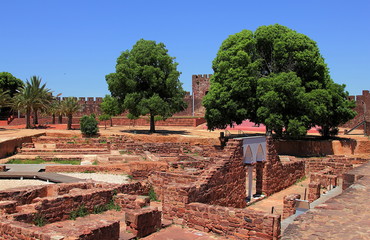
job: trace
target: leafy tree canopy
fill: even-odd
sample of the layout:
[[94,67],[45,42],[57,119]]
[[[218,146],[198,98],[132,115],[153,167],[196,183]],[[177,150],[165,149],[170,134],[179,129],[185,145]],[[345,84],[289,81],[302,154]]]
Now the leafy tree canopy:
[[15,77],[10,73],[6,72],[0,72],[0,90],[5,91],[3,92],[8,91],[8,92],[12,98],[19,88],[23,87],[24,85],[23,81]]
[[119,115],[122,111],[120,107],[119,103],[117,99],[109,95],[106,95],[103,99],[102,104],[101,102],[100,107],[103,113],[110,116],[114,116]]
[[110,91],[113,97],[116,97],[124,110],[128,110],[132,117],[138,117],[144,115],[150,115],[150,131],[155,133],[155,126],[154,124],[155,116],[160,116],[165,119],[171,116],[175,113],[184,109],[187,105],[183,100],[185,93],[179,80],[180,72],[177,71],[177,64],[169,54],[163,43],[158,43],[142,39],[134,45],[132,49],[123,52],[117,60],[116,72],[106,76],[106,80]]
[[328,69],[323,58],[320,53],[316,43],[308,37],[284,26],[276,24],[268,26],[261,26],[254,32],[245,29],[239,33],[229,36],[222,44],[213,63],[214,74],[211,78],[210,90],[204,99],[203,103],[206,108],[206,118],[209,129],[224,128],[235,123],[239,124],[247,118],[256,123],[264,123],[269,130],[274,130],[279,136],[286,135],[292,137],[298,137],[304,135],[309,127],[317,125],[322,127],[324,135],[328,135],[330,130],[352,118],[355,114],[350,108],[354,105],[347,100],[348,93],[344,91],[344,86],[335,84],[330,77]]

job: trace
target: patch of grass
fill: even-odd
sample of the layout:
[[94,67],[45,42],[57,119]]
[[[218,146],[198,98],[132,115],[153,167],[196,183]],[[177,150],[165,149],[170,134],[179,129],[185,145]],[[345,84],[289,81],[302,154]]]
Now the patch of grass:
[[119,153],[123,155],[124,154],[130,155],[134,153],[133,152],[124,150],[120,150]]
[[299,179],[294,183],[297,184],[307,179],[306,175],[305,177],[304,175],[303,177]]
[[99,143],[104,144],[108,143],[107,142],[106,140],[102,140],[100,141],[99,142]]
[[98,161],[97,160],[93,160],[95,161],[91,164],[94,165],[98,165]]
[[77,142],[71,141],[65,143],[69,144],[75,144]]
[[74,220],[79,217],[84,217],[88,215],[89,215],[89,213],[86,207],[84,206],[86,205],[81,205],[80,207],[75,210],[74,210],[70,213],[70,217],[68,217],[72,220]]
[[152,201],[159,201],[159,199],[158,199],[153,187],[151,187],[148,193],[149,199]]
[[49,161],[45,160],[41,158],[37,158],[33,159],[11,159],[5,164],[40,164],[54,162],[54,163],[65,164],[79,165],[81,164],[81,160],[76,159],[72,159],[70,160],[54,158],[53,160]]
[[41,227],[47,224],[47,220],[46,220],[44,215],[40,213],[39,213],[35,214],[35,215],[33,219],[33,222],[36,226]]
[[133,178],[133,176],[131,175],[127,175],[127,176],[131,181]]
[[121,209],[121,207],[119,205],[115,204],[113,200],[112,199],[109,203],[101,205],[98,205],[94,206],[93,212],[91,213],[95,214],[99,214],[109,210],[113,210],[120,211]]
[[87,170],[83,171],[83,173],[96,173],[96,171],[92,170]]

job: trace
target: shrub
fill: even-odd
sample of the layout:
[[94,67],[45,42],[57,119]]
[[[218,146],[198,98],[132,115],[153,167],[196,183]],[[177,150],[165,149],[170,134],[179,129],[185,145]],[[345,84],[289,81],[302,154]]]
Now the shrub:
[[90,116],[84,115],[80,120],[80,124],[81,132],[85,135],[89,137],[90,137],[97,134],[99,129],[98,128],[98,122],[95,118],[95,115],[91,114]]

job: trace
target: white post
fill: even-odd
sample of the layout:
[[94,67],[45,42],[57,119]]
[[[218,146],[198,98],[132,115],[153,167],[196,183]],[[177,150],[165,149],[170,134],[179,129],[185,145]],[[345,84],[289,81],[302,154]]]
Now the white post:
[[248,198],[251,202],[252,198],[252,194],[253,180],[253,166],[248,166]]

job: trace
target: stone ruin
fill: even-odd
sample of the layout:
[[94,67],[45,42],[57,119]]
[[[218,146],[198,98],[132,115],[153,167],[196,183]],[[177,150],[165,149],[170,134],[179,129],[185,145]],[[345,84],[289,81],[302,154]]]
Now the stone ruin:
[[[216,233],[230,238],[239,239],[253,238],[260,239],[279,239],[281,235],[281,215],[252,210],[247,207],[247,195],[246,186],[247,178],[252,175],[256,177],[256,194],[271,195],[288,187],[304,176],[310,176],[311,180],[309,187],[308,200],[313,201],[319,197],[321,186],[337,186],[338,178],[353,166],[367,161],[367,159],[332,156],[324,158],[313,158],[303,159],[292,157],[279,157],[274,140],[270,137],[266,137],[263,158],[253,162],[246,162],[247,153],[243,139],[231,139],[224,148],[217,146],[183,143],[158,143],[138,142],[124,136],[115,136],[92,139],[42,136],[32,139],[31,143],[24,143],[18,155],[29,158],[37,157],[52,161],[56,156],[67,159],[78,158],[85,161],[85,165],[55,165],[46,167],[45,172],[104,172],[129,174],[135,179],[129,184],[111,184],[91,181],[75,183],[65,183],[36,187],[13,189],[0,192],[0,239],[123,239],[128,234],[129,238],[146,236],[162,227],[162,222],[167,221],[203,231]],[[301,196],[294,195],[285,197],[283,219],[295,213],[294,204]],[[149,192],[154,191],[161,202],[162,208],[150,207]],[[120,211],[109,210],[96,215],[96,208],[112,204],[120,207]],[[71,216],[82,207],[91,214],[71,220]],[[95,153],[94,158],[90,162],[83,157],[88,153]],[[41,220],[48,224],[36,226]]]

